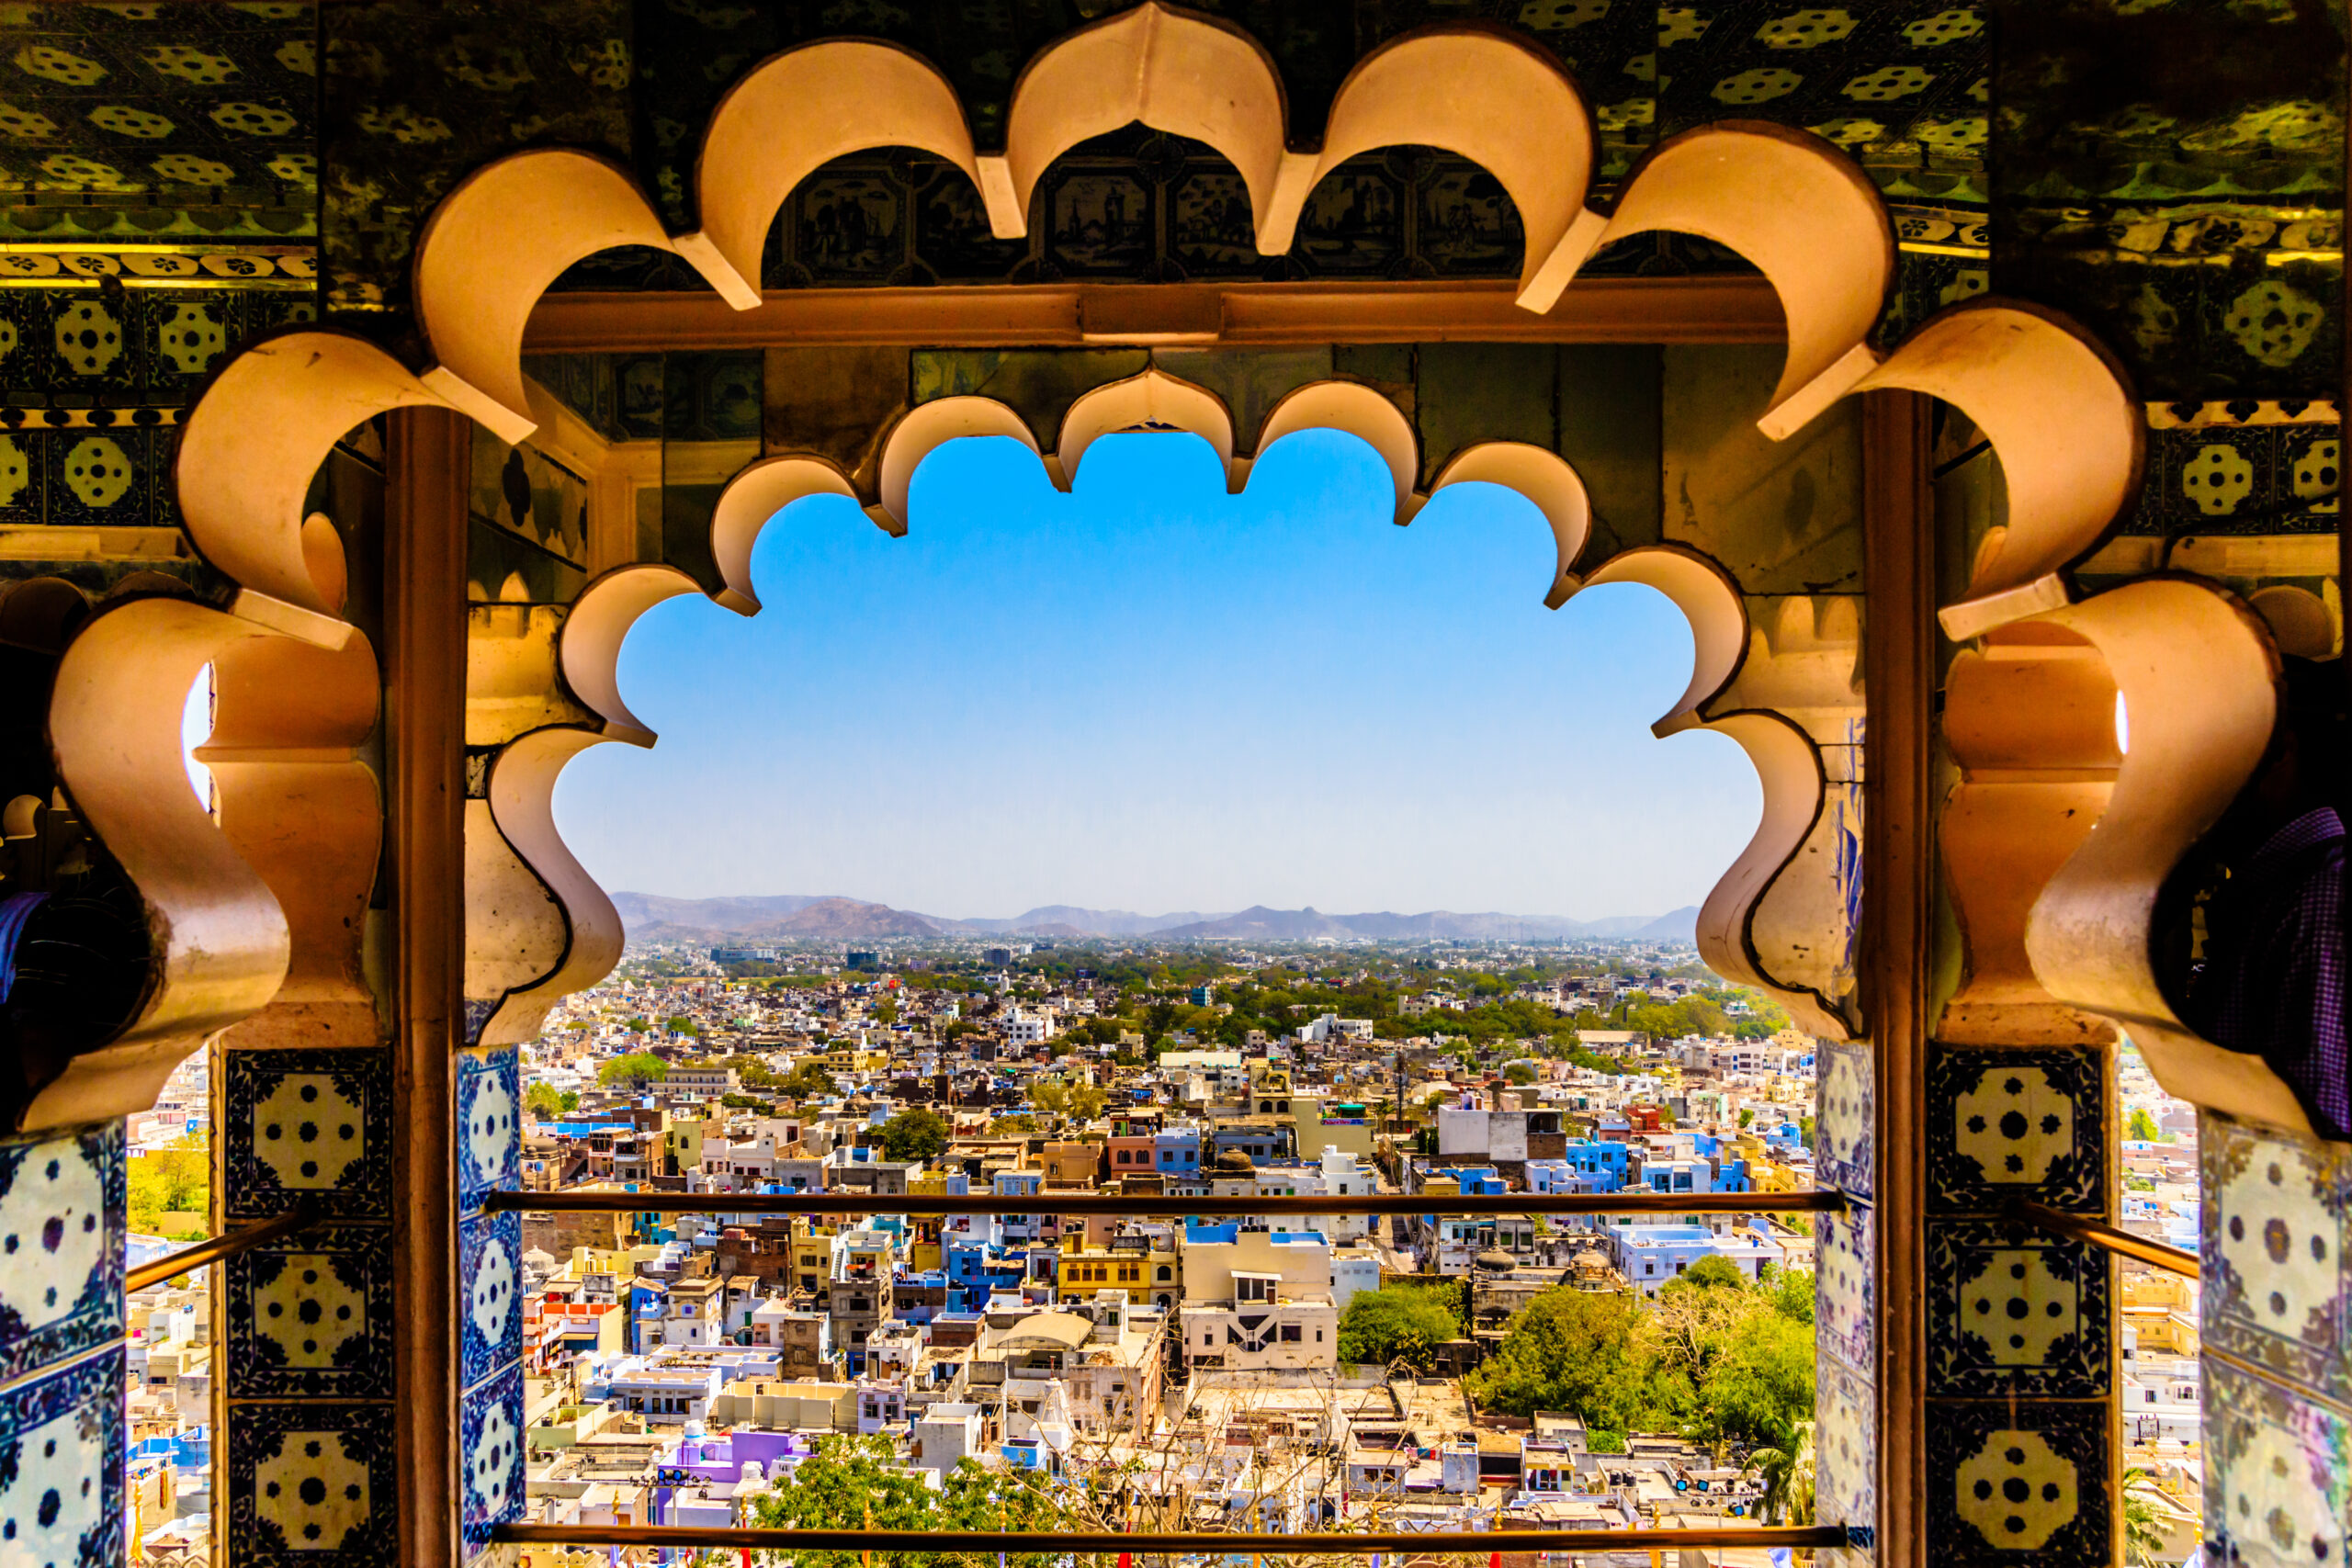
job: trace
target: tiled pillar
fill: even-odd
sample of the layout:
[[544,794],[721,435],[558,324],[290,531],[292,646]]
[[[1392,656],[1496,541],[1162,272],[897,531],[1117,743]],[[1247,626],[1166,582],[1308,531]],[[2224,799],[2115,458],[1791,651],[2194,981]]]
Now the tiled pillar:
[[482,1214],[483,1193],[519,1187],[519,1084],[516,1049],[509,1046],[469,1049],[458,1058],[454,1123],[458,1131],[458,1334],[460,1376],[459,1462],[462,1470],[462,1539],[469,1562],[483,1552],[490,1526],[521,1517],[525,1480],[519,1213]]
[[2091,1046],[1966,1047],[1937,1043],[1927,1068],[1926,1522],[1928,1561],[1938,1564],[2104,1563],[2112,1561],[2115,1377],[2110,1259],[2103,1250],[2001,1219],[2005,1204],[2021,1198],[2111,1222],[2115,1173],[2109,1168],[2105,1052]]
[[215,1535],[231,1567],[303,1564],[307,1568],[371,1568],[397,1561],[397,1533],[391,1525],[394,1381],[392,1193],[389,1175],[394,1103],[390,1048],[277,1049],[236,1046],[233,1033],[221,1050],[219,1128],[222,1224],[232,1227],[279,1214],[303,1201],[328,1217],[322,1224],[232,1258],[220,1269],[215,1356],[225,1443],[217,1446]]
[[[1815,1167],[1817,1185],[1844,1193],[1850,1204],[1847,1213],[1816,1216],[1816,1351],[1815,1440],[1816,1520],[1874,1532],[1878,1519],[1879,1444],[1871,1261],[1875,1231],[1875,1111],[1873,1052],[1870,1042],[1822,1042],[1816,1057]],[[1858,1545],[1823,1559],[1847,1568],[1874,1561],[1873,1549]]]
[[2345,1262],[2347,1164],[2341,1147],[2208,1113],[2200,1121],[2204,1530],[2209,1561],[2220,1564],[2342,1564],[2352,1507],[2352,1379],[2345,1347],[2352,1269]]
[[127,1527],[124,1452],[124,1158],[121,1123],[113,1122],[76,1131],[0,1140],[0,1562],[96,1568],[123,1561]]

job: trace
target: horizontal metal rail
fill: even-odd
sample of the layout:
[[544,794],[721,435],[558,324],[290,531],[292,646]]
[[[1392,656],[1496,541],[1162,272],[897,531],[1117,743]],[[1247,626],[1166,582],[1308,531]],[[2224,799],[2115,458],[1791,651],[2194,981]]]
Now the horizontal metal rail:
[[1679,1527],[1675,1528],[1347,1533],[894,1531],[884,1529],[817,1529],[671,1526],[551,1525],[508,1524],[492,1527],[492,1539],[499,1543],[585,1547],[721,1548],[731,1551],[814,1551],[897,1553],[1023,1553],[1061,1558],[1079,1553],[1273,1554],[1277,1555],[1528,1551],[1595,1553],[1624,1549],[1659,1551],[1684,1548],[1823,1549],[1848,1546],[1852,1539],[1844,1525]]
[[879,1194],[834,1190],[820,1192],[774,1193],[577,1190],[545,1192],[498,1190],[484,1194],[485,1212],[938,1215],[1054,1213],[1061,1216],[1178,1217],[1195,1215],[1283,1216],[1429,1214],[1526,1216],[1553,1214],[1639,1215],[1668,1214],[1834,1213],[1846,1209],[1844,1194],[1832,1190],[1740,1194],[1626,1192],[1588,1195],[1538,1194],[1311,1194],[1196,1196],[1046,1191],[1026,1196]]
[[164,1282],[196,1269],[232,1257],[264,1244],[298,1233],[314,1224],[319,1216],[308,1207],[299,1206],[283,1214],[214,1236],[126,1272],[125,1290],[130,1293]]
[[2197,1253],[2155,1242],[2086,1216],[2071,1213],[2037,1201],[2017,1201],[2007,1211],[2011,1219],[2148,1264],[2158,1269],[2191,1279],[2201,1279],[2201,1262]]

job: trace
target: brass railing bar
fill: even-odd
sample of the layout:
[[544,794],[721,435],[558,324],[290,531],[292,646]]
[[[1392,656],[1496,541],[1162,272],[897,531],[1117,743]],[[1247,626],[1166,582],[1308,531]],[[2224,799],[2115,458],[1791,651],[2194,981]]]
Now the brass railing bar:
[[298,1206],[285,1213],[231,1231],[175,1252],[154,1261],[126,1272],[125,1292],[133,1292],[170,1280],[180,1274],[240,1254],[255,1247],[300,1232],[315,1224],[319,1216],[307,1206]]
[[485,1212],[830,1213],[935,1215],[1049,1213],[1146,1217],[1204,1215],[1446,1214],[1465,1215],[1771,1213],[1842,1212],[1848,1204],[1843,1193],[1827,1190],[1799,1192],[1667,1194],[1643,1192],[1589,1195],[1510,1193],[1469,1195],[1411,1194],[1217,1196],[1047,1191],[1027,1196],[872,1194],[831,1189],[822,1192],[779,1193],[559,1191],[544,1192],[497,1190],[484,1194]]
[[1358,1554],[1395,1552],[1596,1551],[1619,1549],[1739,1548],[1838,1548],[1852,1542],[1845,1525],[1682,1527],[1672,1528],[1348,1533],[895,1531],[884,1529],[810,1529],[716,1527],[504,1524],[491,1529],[493,1542],[582,1547],[724,1548],[730,1551],[1020,1553],[1065,1557],[1084,1552]]
[[2201,1263],[2198,1254],[2153,1241],[2083,1215],[2073,1214],[2036,1201],[2016,1201],[2008,1206],[2007,1214],[2012,1219],[2149,1264],[2155,1268],[2191,1279],[2201,1279]]

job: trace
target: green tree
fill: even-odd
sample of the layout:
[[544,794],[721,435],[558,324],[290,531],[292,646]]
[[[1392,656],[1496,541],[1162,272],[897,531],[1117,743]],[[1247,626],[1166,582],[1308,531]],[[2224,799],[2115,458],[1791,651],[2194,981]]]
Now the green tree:
[[814,1059],[800,1062],[775,1082],[775,1089],[798,1101],[834,1092],[836,1087],[831,1073]]
[[886,1121],[881,1130],[885,1156],[894,1161],[928,1160],[945,1151],[950,1142],[952,1128],[937,1112],[925,1107],[913,1107],[896,1113]]
[[1542,1292],[1510,1321],[1500,1347],[1465,1381],[1470,1393],[1482,1405],[1503,1414],[1525,1416],[1539,1409],[1574,1412],[1590,1427],[1619,1432],[1654,1427],[1648,1379],[1636,1338],[1636,1309],[1625,1296],[1583,1292],[1562,1286]]
[[1811,1326],[1815,1321],[1815,1281],[1814,1274],[1805,1270],[1782,1269],[1775,1270],[1758,1285],[1760,1291],[1774,1311],[1792,1322]]
[[1539,1075],[1536,1068],[1525,1062],[1515,1062],[1506,1067],[1504,1073],[1506,1080],[1514,1085],[1523,1086],[1536,1083]]
[[743,1088],[750,1089],[774,1091],[781,1086],[782,1077],[774,1071],[763,1057],[753,1055],[738,1053],[718,1060],[711,1065],[720,1068],[735,1070]]
[[1747,1289],[1747,1280],[1736,1265],[1723,1258],[1711,1255],[1694,1261],[1677,1280],[1680,1285],[1697,1288],[1727,1288],[1736,1291]]
[[1046,1078],[1034,1081],[1029,1089],[1030,1101],[1041,1111],[1053,1116],[1068,1116],[1082,1122],[1101,1115],[1107,1102],[1107,1093],[1093,1084],[1056,1078]]
[[1339,1323],[1337,1354],[1340,1361],[1384,1366],[1402,1361],[1419,1372],[1433,1368],[1437,1345],[1463,1335],[1456,1314],[1431,1292],[1411,1285],[1393,1285],[1372,1291],[1356,1292]]
[[[918,1474],[901,1466],[888,1438],[838,1435],[820,1439],[815,1452],[765,1494],[750,1499],[751,1521],[759,1527],[837,1529],[1049,1531],[1070,1529],[1073,1523],[1041,1473],[1028,1471],[990,1472],[967,1458],[946,1476],[939,1493],[931,1492]],[[891,1555],[899,1568],[978,1568],[995,1557],[909,1553]],[[791,1555],[797,1568],[862,1568],[861,1553],[798,1551]],[[1055,1560],[1044,1555],[1011,1554],[1005,1568],[1048,1568]],[[764,1556],[771,1564],[784,1560],[772,1552]]]
[[699,1037],[703,1031],[697,1021],[686,1015],[673,1015],[664,1021],[668,1032]]
[[2126,1122],[2125,1135],[2128,1140],[2156,1142],[2162,1141],[2162,1132],[2152,1114],[2144,1107],[2132,1110]]
[[526,1109],[545,1119],[553,1119],[560,1115],[566,1108],[562,1097],[552,1086],[543,1082],[535,1081],[526,1088],[524,1098]]
[[1749,1456],[1764,1486],[1761,1503],[1765,1523],[1811,1525],[1815,1517],[1815,1423],[1805,1420],[1774,1435],[1770,1443],[1754,1450]]
[[1813,1410],[1815,1393],[1814,1335],[1810,1325],[1798,1323],[1759,1302],[1716,1349],[1700,1387],[1695,1435],[1702,1440],[1778,1445]]
[[209,1234],[210,1165],[209,1149],[199,1146],[153,1149],[125,1161],[129,1227],[132,1232],[176,1240],[198,1240]]
[[662,1059],[650,1053],[627,1054],[604,1064],[598,1069],[598,1083],[607,1087],[639,1088],[666,1078],[667,1065]]
[[2162,1561],[2165,1541],[2157,1508],[2143,1490],[2150,1482],[2149,1472],[2141,1466],[2127,1466],[2122,1472],[2122,1518],[2125,1531],[2124,1560],[2134,1568],[2151,1568]]

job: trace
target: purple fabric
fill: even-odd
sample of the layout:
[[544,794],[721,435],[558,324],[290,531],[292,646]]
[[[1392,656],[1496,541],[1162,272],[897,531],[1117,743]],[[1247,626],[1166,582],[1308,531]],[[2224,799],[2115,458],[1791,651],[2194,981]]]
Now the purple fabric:
[[2276,831],[2236,875],[2224,899],[2229,929],[2215,935],[2222,949],[2209,973],[2212,1006],[2206,1011],[2211,1039],[2227,1048],[2262,1055],[2292,1088],[2321,1134],[2338,1138],[2352,1131],[2352,1088],[2347,1088],[2345,908],[2346,834],[2336,810],[2320,807],[2295,818]]
[[35,891],[12,894],[0,898],[0,1003],[5,1003],[13,988],[17,957],[26,923],[31,914],[48,897],[47,893]]

